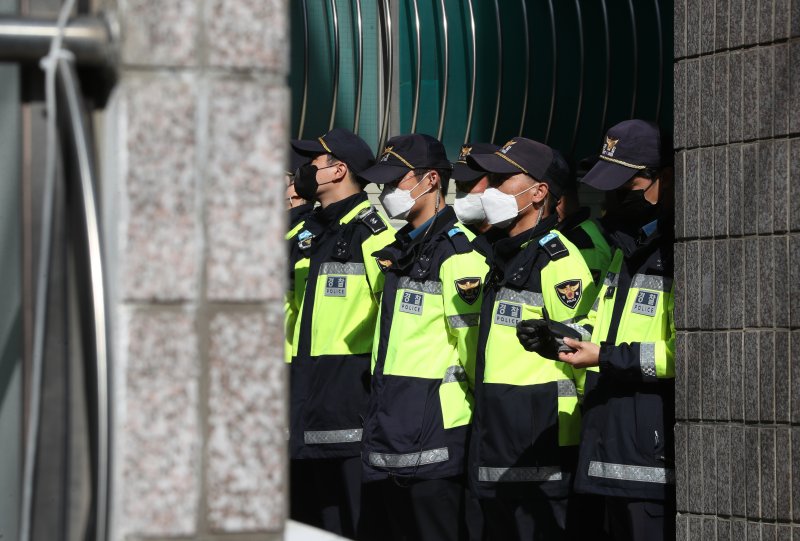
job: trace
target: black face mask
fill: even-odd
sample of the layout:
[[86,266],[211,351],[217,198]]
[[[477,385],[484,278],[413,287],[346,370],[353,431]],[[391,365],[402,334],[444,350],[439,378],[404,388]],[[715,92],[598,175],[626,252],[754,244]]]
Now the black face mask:
[[312,164],[305,164],[298,169],[294,177],[294,185],[296,193],[302,198],[308,201],[314,201],[318,187],[318,183],[316,177],[318,170],[317,166]]
[[646,188],[643,190],[619,190],[615,192],[616,204],[609,208],[606,215],[607,219],[619,226],[626,226],[625,229],[635,230],[657,219],[659,211],[658,205],[650,203],[645,197]]

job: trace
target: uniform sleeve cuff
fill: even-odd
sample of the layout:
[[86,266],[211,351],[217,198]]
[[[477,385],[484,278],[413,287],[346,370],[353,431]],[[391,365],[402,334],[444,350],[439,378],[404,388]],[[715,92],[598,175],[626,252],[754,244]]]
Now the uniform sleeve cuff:
[[611,357],[614,346],[614,344],[607,342],[601,342],[600,346],[599,359],[599,367],[601,373],[608,371],[611,367],[610,357]]

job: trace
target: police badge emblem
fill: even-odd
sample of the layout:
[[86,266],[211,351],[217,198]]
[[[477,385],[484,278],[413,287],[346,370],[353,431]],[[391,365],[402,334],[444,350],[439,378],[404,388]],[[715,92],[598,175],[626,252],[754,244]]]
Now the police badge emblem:
[[605,141],[604,146],[602,153],[607,156],[613,157],[619,139],[613,139],[607,136]]
[[566,280],[554,286],[560,301],[567,307],[571,309],[576,307],[582,295],[582,281],[578,279],[576,280]]
[[470,277],[466,278],[462,278],[454,281],[458,295],[468,304],[471,305],[478,299],[481,289],[481,278],[477,277]]

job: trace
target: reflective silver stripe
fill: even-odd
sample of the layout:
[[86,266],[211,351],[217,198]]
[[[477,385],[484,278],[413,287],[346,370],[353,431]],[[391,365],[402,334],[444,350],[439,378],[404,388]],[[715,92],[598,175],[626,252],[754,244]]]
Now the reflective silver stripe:
[[562,473],[559,467],[478,467],[478,480],[484,482],[535,482],[558,481],[562,480]]
[[508,301],[522,303],[532,306],[544,306],[543,297],[541,293],[526,291],[519,291],[506,288],[501,288],[497,296],[497,301]]
[[379,467],[392,468],[414,467],[420,465],[425,465],[442,462],[449,460],[449,455],[448,448],[438,448],[417,453],[401,454],[369,453],[369,461],[370,465]]
[[461,382],[467,381],[467,376],[465,371],[463,367],[459,366],[451,366],[448,367],[442,380],[442,383]]
[[582,341],[589,341],[591,338],[591,334],[582,326],[576,323],[570,323],[564,322],[565,325],[571,328],[579,333]]
[[451,328],[456,328],[471,327],[478,326],[479,322],[479,314],[464,314],[462,315],[447,316],[448,322]]
[[572,380],[557,380],[558,390],[558,397],[577,397],[577,392],[575,384]]
[[320,274],[327,275],[365,275],[365,265],[362,263],[352,263],[330,262],[326,262],[321,265]]
[[649,381],[653,381],[657,379],[655,352],[655,343],[649,342],[642,342],[640,345],[640,366],[642,374],[644,380]]
[[415,281],[405,275],[399,279],[397,288],[402,289],[408,289],[425,293],[441,295],[442,293],[442,286],[441,282],[432,280],[421,282]]
[[615,287],[618,285],[619,279],[619,275],[614,273],[608,272],[606,277],[604,281],[604,285],[607,286],[611,287]]
[[599,310],[599,306],[600,300],[598,296],[595,300],[591,309],[594,311],[598,311]]
[[304,440],[305,444],[328,444],[347,443],[360,442],[362,438],[362,429],[352,429],[325,431],[308,431],[304,432]]
[[657,291],[670,291],[672,284],[672,279],[668,277],[643,274],[636,274],[633,278],[631,288],[647,289]]
[[675,484],[674,469],[633,465],[617,464],[607,463],[595,461],[591,461],[588,470],[588,476],[631,481],[665,484]]

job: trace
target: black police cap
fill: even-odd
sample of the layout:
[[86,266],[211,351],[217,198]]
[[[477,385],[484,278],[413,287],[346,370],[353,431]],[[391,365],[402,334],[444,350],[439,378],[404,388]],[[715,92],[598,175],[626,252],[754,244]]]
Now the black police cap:
[[655,123],[637,119],[620,122],[608,130],[598,161],[585,177],[581,181],[597,189],[606,191],[617,189],[641,171],[651,168],[659,168],[662,164],[662,144],[659,127]]
[[553,158],[547,170],[544,175],[544,180],[548,183],[550,190],[554,197],[558,198],[565,193],[575,191],[576,185],[574,173],[570,165],[560,151],[553,149]]
[[557,186],[552,180],[547,178],[547,173],[553,161],[553,149],[542,143],[523,137],[514,137],[493,154],[475,154],[468,156],[467,161],[485,172],[508,175],[523,173],[540,182],[545,182],[556,197],[560,196],[560,191]]
[[455,182],[471,183],[477,181],[487,173],[473,164],[468,163],[467,157],[473,154],[492,154],[501,148],[496,145],[488,143],[467,143],[462,146],[458,160],[453,165],[453,171],[451,177]]
[[410,170],[419,169],[439,169],[450,170],[452,166],[447,157],[445,149],[441,142],[432,136],[421,134],[398,135],[388,140],[381,156],[375,165],[364,171],[361,175],[365,180],[378,184],[385,184],[395,182],[407,174]]
[[314,140],[291,140],[291,147],[300,154],[312,158],[321,154],[331,154],[346,164],[354,172],[359,175],[374,164],[374,160],[372,151],[365,141],[351,131],[340,128],[335,128],[324,135]]

